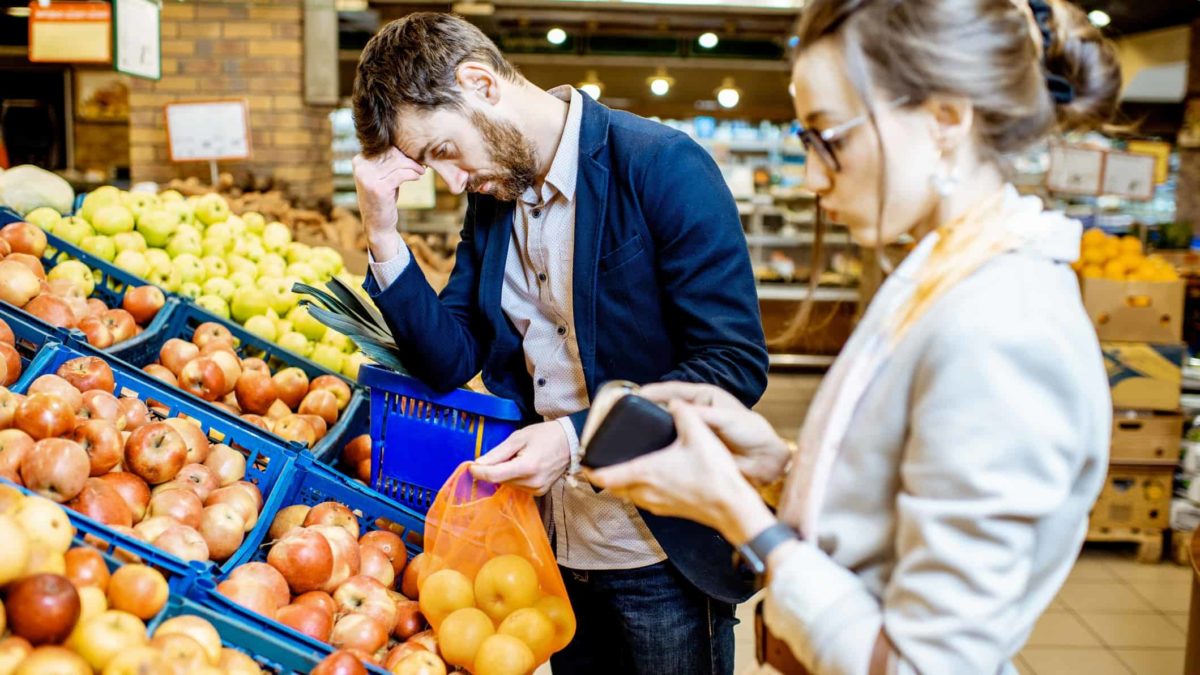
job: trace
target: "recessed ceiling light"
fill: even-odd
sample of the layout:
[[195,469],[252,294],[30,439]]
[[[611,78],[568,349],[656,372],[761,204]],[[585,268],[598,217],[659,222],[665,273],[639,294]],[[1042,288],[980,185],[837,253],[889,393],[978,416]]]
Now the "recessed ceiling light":
[[1097,27],[1102,28],[1109,26],[1111,23],[1111,18],[1109,14],[1101,10],[1094,10],[1088,13],[1088,17],[1091,23]]
[[698,38],[698,43],[702,48],[709,49],[715,48],[719,42],[718,36],[714,33],[710,32],[702,33]]
[[562,45],[567,39],[567,33],[561,28],[556,27],[549,30],[546,35],[547,41],[554,45]]

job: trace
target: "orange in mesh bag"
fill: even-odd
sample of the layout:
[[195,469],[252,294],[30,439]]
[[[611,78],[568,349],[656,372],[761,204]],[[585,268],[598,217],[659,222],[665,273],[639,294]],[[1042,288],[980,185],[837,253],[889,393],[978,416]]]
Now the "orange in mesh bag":
[[441,653],[447,663],[481,675],[528,673],[570,643],[575,631],[575,618],[541,518],[532,496],[518,489],[474,480],[467,461],[459,466],[439,492],[426,517],[424,564],[418,579],[420,609],[437,635]]

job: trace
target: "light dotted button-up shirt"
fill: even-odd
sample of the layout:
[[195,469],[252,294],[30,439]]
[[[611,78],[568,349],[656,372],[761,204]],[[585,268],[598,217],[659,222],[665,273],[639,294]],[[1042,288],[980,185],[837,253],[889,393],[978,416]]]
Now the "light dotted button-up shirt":
[[[534,382],[534,409],[547,420],[558,420],[571,446],[571,473],[578,471],[580,456],[579,439],[567,415],[590,407],[574,324],[573,309],[573,265],[576,203],[575,198],[583,104],[579,90],[562,85],[549,93],[569,103],[568,116],[554,159],[540,190],[529,188],[516,203],[501,300],[502,310],[522,336],[527,368]],[[547,496],[547,508],[556,541],[558,562],[565,567],[579,570],[633,569],[661,562],[667,557],[634,507],[623,500],[593,489],[589,484],[559,479]],[[398,278],[412,258],[406,248],[394,260],[370,264],[376,279],[383,288]]]

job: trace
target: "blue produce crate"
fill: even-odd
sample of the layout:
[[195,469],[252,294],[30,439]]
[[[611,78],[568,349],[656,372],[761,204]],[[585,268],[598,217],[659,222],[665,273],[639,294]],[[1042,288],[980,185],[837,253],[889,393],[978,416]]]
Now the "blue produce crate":
[[[164,383],[134,367],[106,357],[114,375],[115,393],[119,398],[131,396],[146,401],[152,400],[167,411],[165,417],[184,415],[197,421],[212,442],[227,444],[247,457],[245,479],[259,487],[264,499],[264,506],[259,525],[266,516],[266,505],[276,487],[287,484],[279,482],[295,456],[293,452],[281,446],[277,438],[261,429],[220,411],[201,399]],[[36,378],[45,374],[53,374],[65,361],[82,356],[106,356],[85,343],[69,340],[69,345],[51,341],[40,351],[19,381],[12,386],[12,391],[23,394]],[[136,542],[97,523],[105,532],[105,536],[114,537],[123,544]],[[229,569],[240,552],[221,565],[221,569]],[[186,568],[185,562],[166,553],[161,554]],[[250,535],[242,544],[243,549],[254,547]]]
[[15,348],[21,358],[23,372],[28,369],[31,361],[47,342],[53,340],[62,341],[63,333],[57,328],[48,324],[33,316],[7,303],[0,302],[0,318],[12,329],[15,340]]
[[[313,639],[239,605],[216,592],[216,582],[228,577],[233,567],[248,562],[266,562],[271,542],[267,538],[271,523],[282,508],[297,504],[316,505],[330,500],[345,504],[358,518],[361,534],[382,528],[394,532],[404,541],[410,558],[420,553],[423,546],[424,519],[421,515],[396,503],[318,462],[308,455],[303,455],[287,468],[287,472],[280,480],[280,487],[268,498],[258,523],[247,539],[246,543],[222,570],[217,580],[201,580],[197,587],[199,599],[222,614],[235,617],[244,622],[257,621],[304,645],[320,659],[334,651],[331,646]],[[371,672],[386,672],[376,668],[371,668]]]
[[416,379],[375,366],[364,365],[360,371],[359,382],[371,390],[372,485],[380,492],[421,513],[426,513],[444,483],[462,462],[476,459],[499,444],[520,427],[522,417],[518,406],[510,400],[464,390],[442,394],[434,391]]
[[[347,378],[251,333],[235,322],[212,314],[185,298],[180,298],[178,305],[171,312],[165,326],[145,340],[113,351],[114,355],[140,368],[157,360],[162,347],[169,339],[179,338],[190,342],[197,327],[206,322],[215,322],[227,328],[235,338],[237,351],[241,357],[257,357],[265,359],[273,374],[286,367],[297,367],[304,371],[310,379],[323,375],[336,375],[351,385],[351,400],[346,409],[342,411],[337,422],[329,427],[325,436],[310,449],[313,455],[327,462],[334,462],[344,445],[357,434],[366,433],[366,424],[362,423],[359,411],[367,408],[367,398],[361,387]],[[275,443],[284,443],[281,439],[276,438]]]

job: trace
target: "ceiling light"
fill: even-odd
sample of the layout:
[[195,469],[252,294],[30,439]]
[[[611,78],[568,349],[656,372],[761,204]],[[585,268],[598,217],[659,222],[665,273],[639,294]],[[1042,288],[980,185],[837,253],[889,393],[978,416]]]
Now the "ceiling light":
[[6,9],[6,15],[19,18],[29,17],[31,14],[31,8],[27,6],[23,7],[10,7]]
[[567,39],[567,34],[562,28],[554,27],[547,32],[546,37],[547,41],[554,45],[562,45]]
[[716,47],[719,42],[719,38],[715,33],[709,32],[705,32],[698,37],[698,42],[699,46],[705,49],[711,49]]
[[1102,10],[1094,10],[1088,13],[1088,18],[1093,25],[1099,28],[1103,28],[1109,26],[1111,23],[1111,16]]
[[730,109],[734,108],[739,104],[742,91],[735,86],[733,78],[726,77],[716,92],[716,97],[718,102],[723,108]]
[[603,93],[604,85],[599,79],[595,70],[589,70],[586,74],[585,79],[581,82],[577,84],[578,88],[594,100],[598,100]]
[[654,75],[646,79],[652,94],[656,96],[665,96],[670,90],[674,83],[674,79],[668,75],[665,68],[659,67]]

